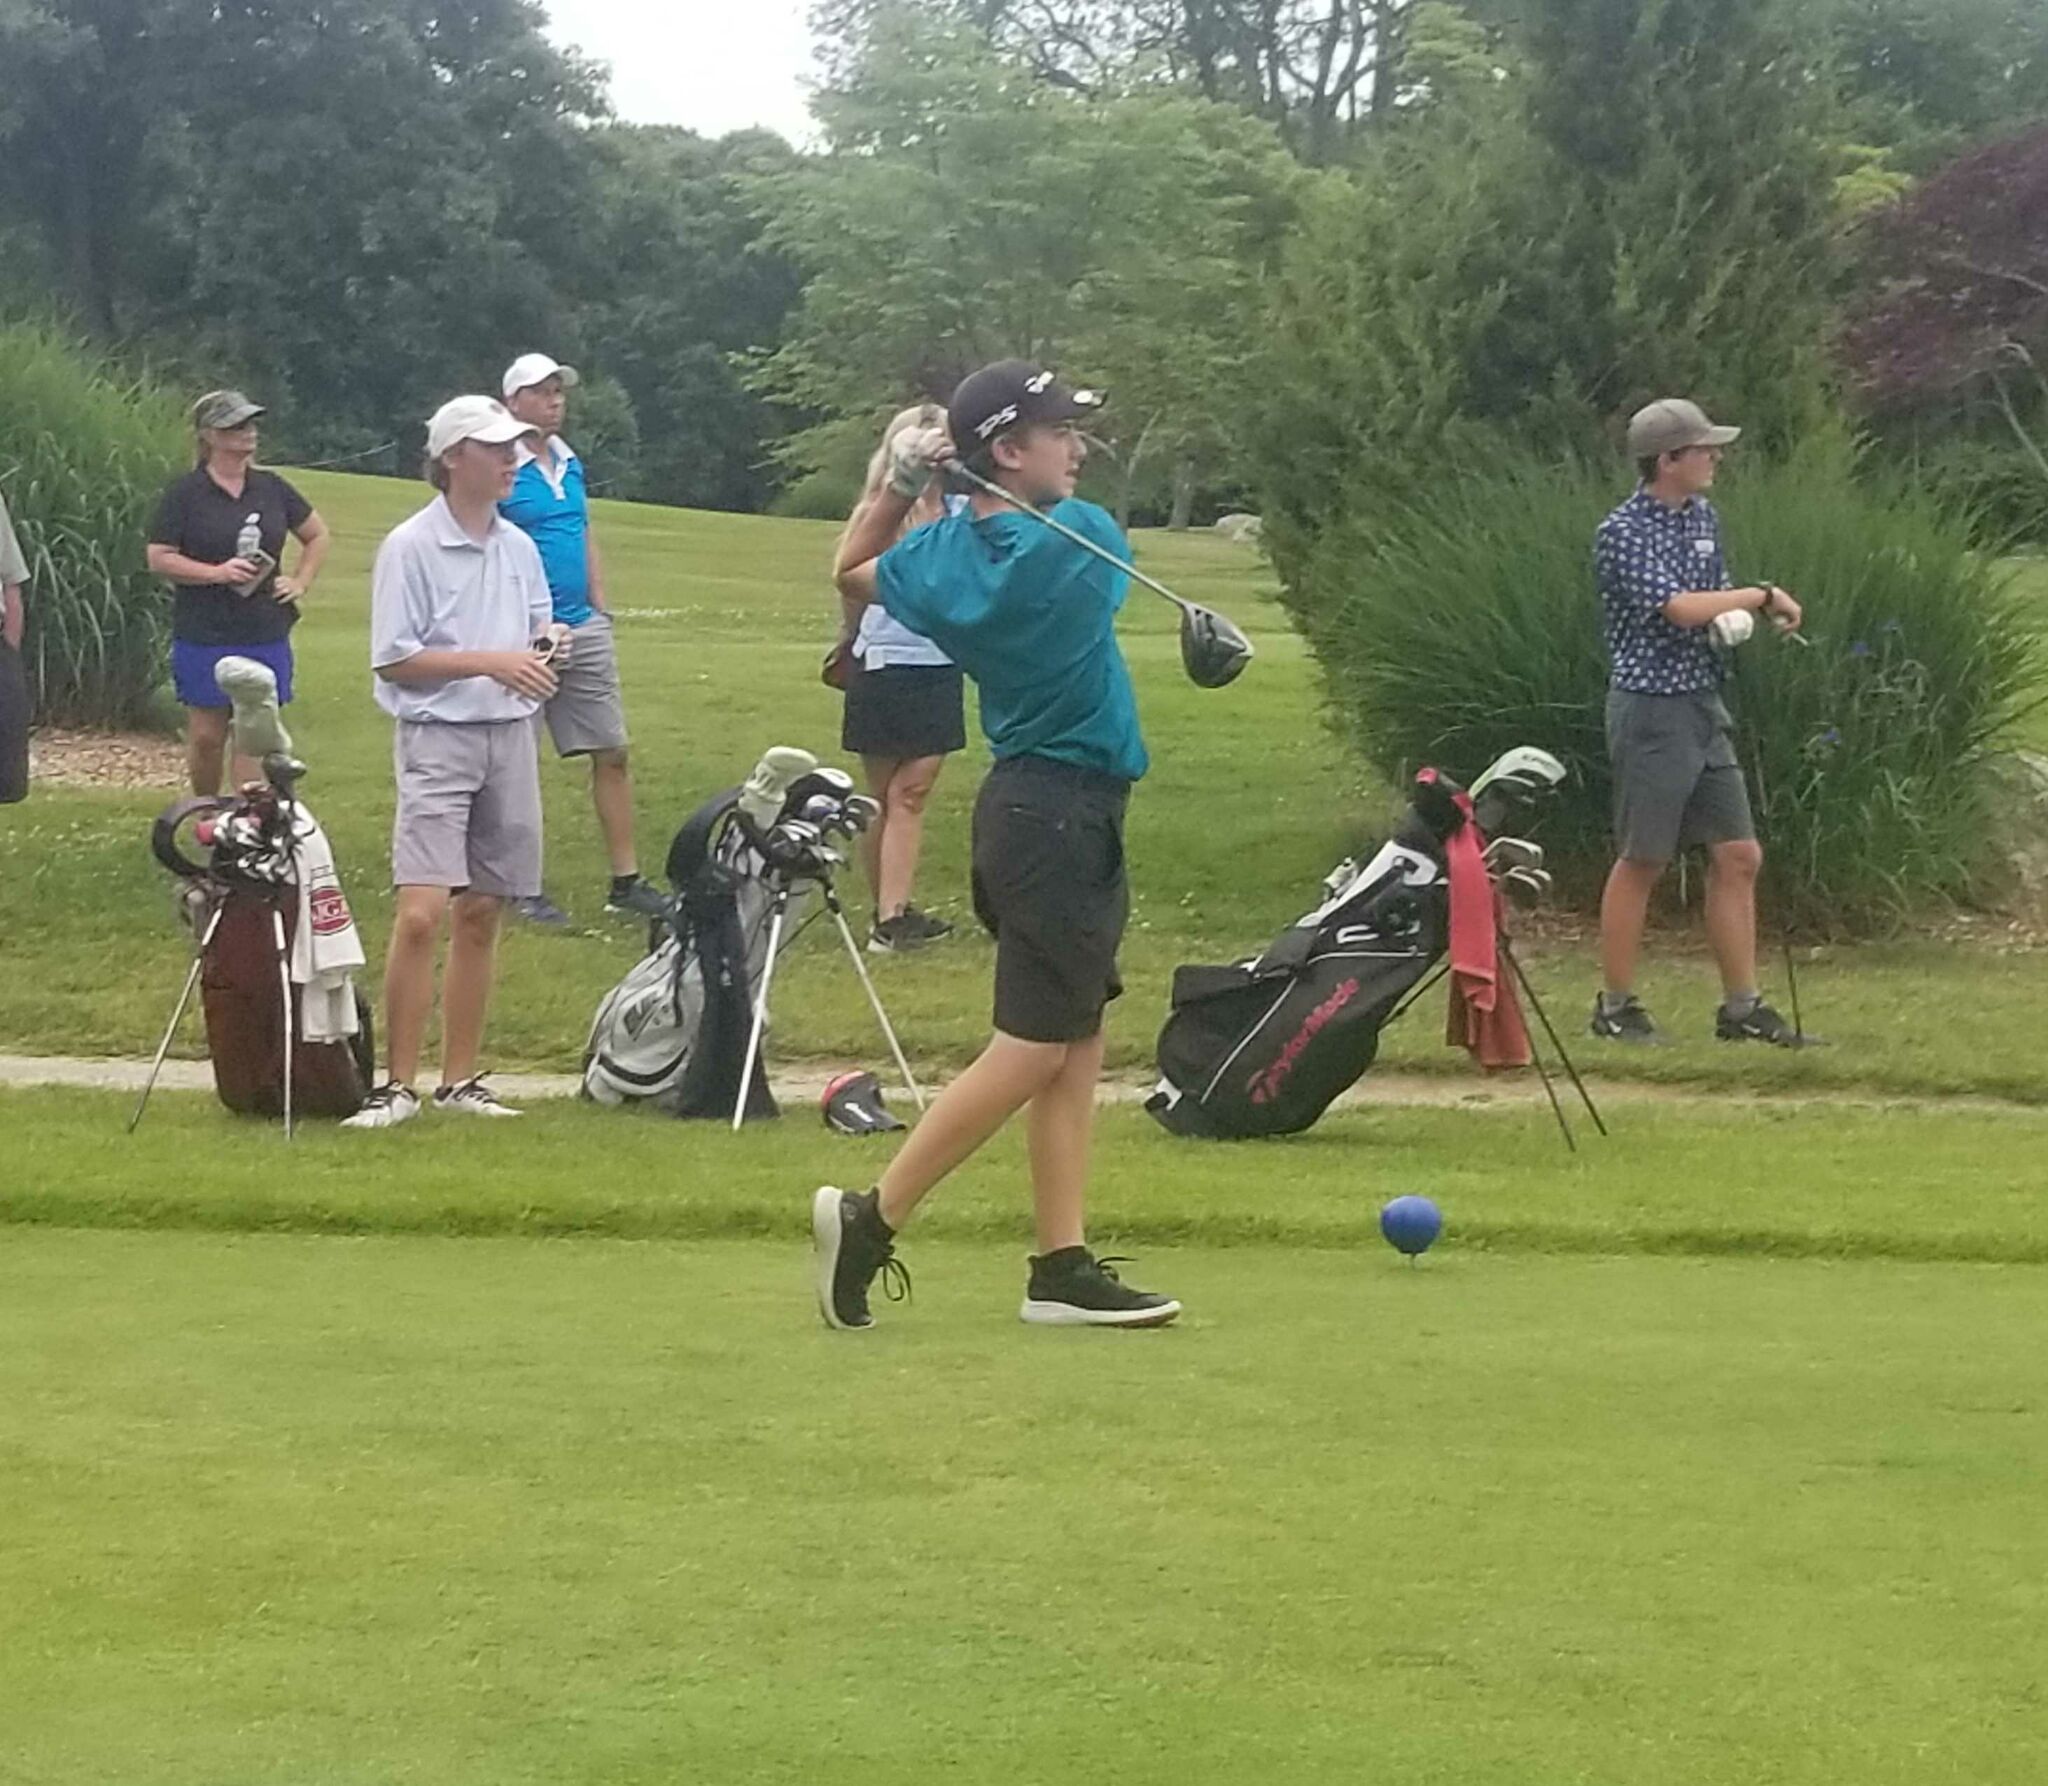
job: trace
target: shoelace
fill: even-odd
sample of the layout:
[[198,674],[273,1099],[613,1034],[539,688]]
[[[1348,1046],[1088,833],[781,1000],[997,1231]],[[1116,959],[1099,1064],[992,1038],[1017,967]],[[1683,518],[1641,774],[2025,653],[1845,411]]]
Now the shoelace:
[[451,1088],[445,1101],[450,1103],[481,1100],[496,1103],[495,1095],[482,1084],[486,1074],[479,1074]]
[[891,1302],[904,1302],[911,1299],[911,1277],[906,1265],[895,1256],[893,1249],[884,1255],[878,1273],[885,1297]]
[[1096,1258],[1094,1262],[1098,1270],[1109,1280],[1120,1284],[1122,1280],[1118,1271],[1114,1269],[1116,1265],[1135,1262],[1130,1256],[1115,1255]]

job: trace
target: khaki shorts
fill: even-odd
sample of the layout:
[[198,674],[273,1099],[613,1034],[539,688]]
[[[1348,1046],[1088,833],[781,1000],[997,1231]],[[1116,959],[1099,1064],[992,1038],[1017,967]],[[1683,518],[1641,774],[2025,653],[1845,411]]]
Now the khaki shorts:
[[489,723],[398,722],[393,747],[399,797],[393,833],[393,884],[436,886],[516,899],[540,893],[542,881],[542,824],[536,727],[530,719]]
[[1659,695],[1609,689],[1606,706],[1606,728],[1614,785],[1614,834],[1617,854],[1626,860],[1664,863],[1688,846],[1755,839],[1755,829],[1746,787],[1734,748],[1731,716],[1718,696],[1710,693]]
[[558,688],[542,710],[558,756],[564,757],[626,747],[628,738],[610,615],[598,613],[571,631],[569,660],[560,668]]

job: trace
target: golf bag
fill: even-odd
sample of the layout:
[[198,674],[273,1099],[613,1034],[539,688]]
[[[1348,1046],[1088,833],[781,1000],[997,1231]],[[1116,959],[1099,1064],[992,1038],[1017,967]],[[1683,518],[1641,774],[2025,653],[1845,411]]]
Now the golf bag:
[[[582,1087],[585,1097],[609,1106],[637,1104],[678,1117],[730,1117],[739,1100],[755,988],[766,967],[772,894],[767,861],[738,815],[739,788],[716,795],[690,815],[673,839],[665,867],[672,891],[670,912],[650,925],[649,952],[599,1004],[586,1045]],[[746,1084],[745,1115],[750,1119],[779,1115],[759,1058]],[[800,885],[791,894],[792,914],[808,901],[809,890]]]
[[1486,831],[1508,820],[1516,802],[1556,785],[1564,770],[1543,753],[1523,750],[1502,759],[1475,787],[1476,816],[1469,821],[1460,788],[1431,769],[1418,776],[1412,802],[1389,840],[1363,864],[1349,859],[1324,880],[1324,898],[1254,959],[1227,966],[1181,966],[1173,977],[1170,1014],[1156,1045],[1161,1079],[1144,1106],[1168,1132],[1187,1137],[1230,1139],[1294,1133],[1306,1129],[1372,1066],[1382,1029],[1443,958],[1450,939],[1451,882],[1446,842],[1469,822]]
[[[304,1040],[308,996],[328,996],[293,979],[301,917],[302,848],[317,831],[308,812],[287,794],[268,789],[231,799],[209,798],[182,801],[162,813],[152,827],[152,852],[183,884],[183,908],[198,945],[196,972],[216,1093],[228,1110],[273,1118],[286,1114],[286,1062],[290,1058],[290,1114],[341,1119],[357,1112],[374,1077],[374,1037],[369,1005],[350,975],[337,995],[354,1010],[353,1033],[326,1042]],[[332,867],[316,871],[305,901],[316,934],[336,934],[353,924]],[[208,852],[202,859],[186,854],[180,835],[187,826]],[[285,1028],[287,995],[293,1030],[288,1048]]]

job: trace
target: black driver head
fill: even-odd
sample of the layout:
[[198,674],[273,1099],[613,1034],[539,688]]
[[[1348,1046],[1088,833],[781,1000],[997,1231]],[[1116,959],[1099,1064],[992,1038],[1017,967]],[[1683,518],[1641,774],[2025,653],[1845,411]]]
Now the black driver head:
[[1255,653],[1250,641],[1232,622],[1215,611],[1193,602],[1183,604],[1180,640],[1184,668],[1190,680],[1202,688],[1220,688],[1235,680]]

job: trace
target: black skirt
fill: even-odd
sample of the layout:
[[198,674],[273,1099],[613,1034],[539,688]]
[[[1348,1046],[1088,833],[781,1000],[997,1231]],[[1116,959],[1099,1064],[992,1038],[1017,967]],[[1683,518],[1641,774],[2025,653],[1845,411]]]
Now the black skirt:
[[856,754],[904,760],[949,754],[965,747],[964,686],[962,671],[955,665],[902,665],[870,670],[855,664],[846,687],[841,749]]

